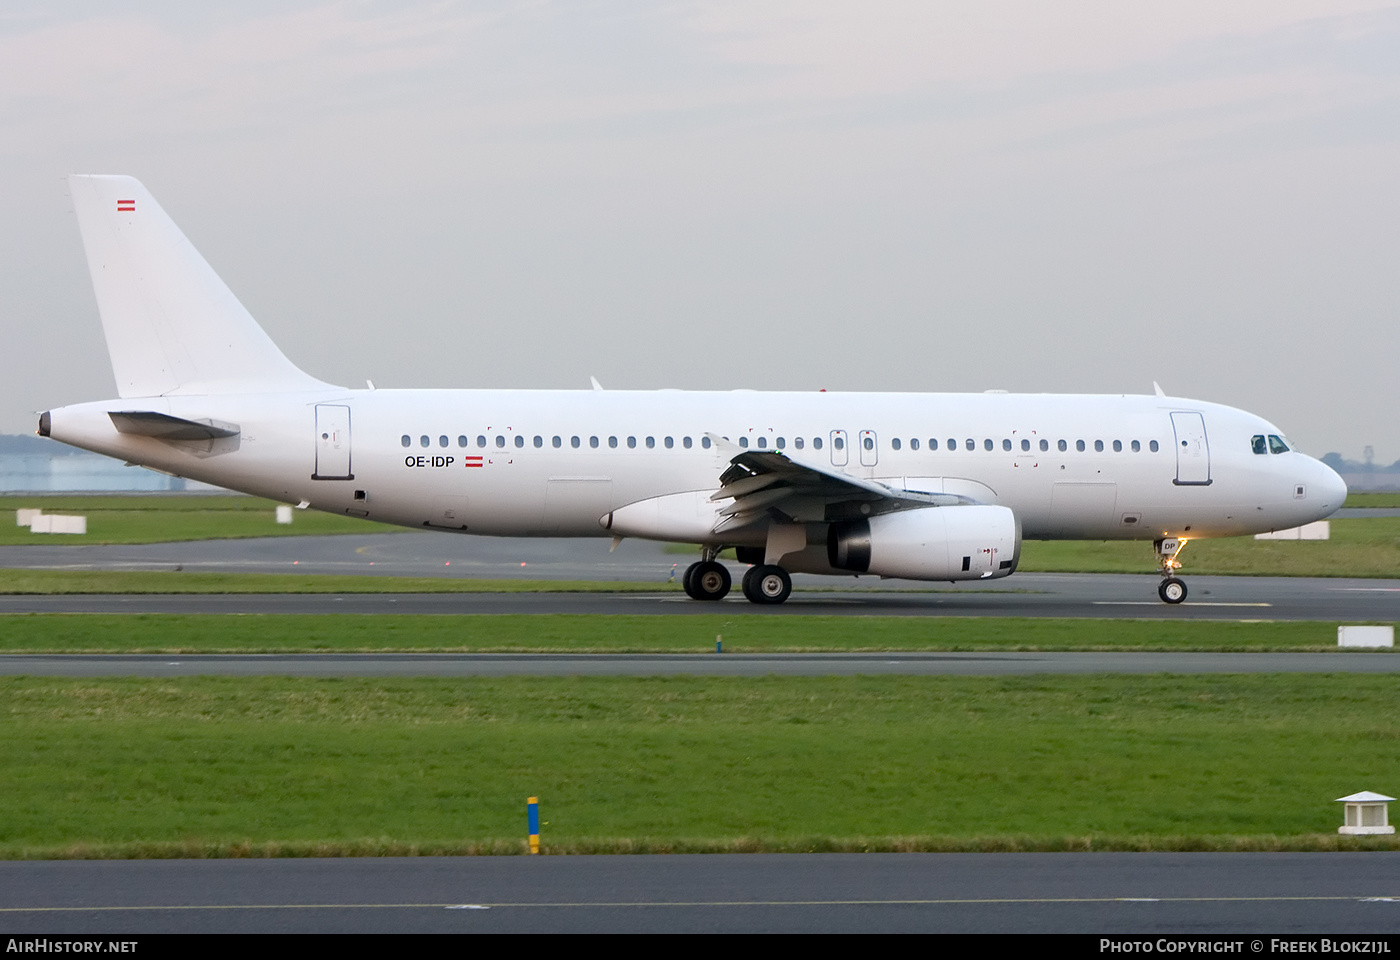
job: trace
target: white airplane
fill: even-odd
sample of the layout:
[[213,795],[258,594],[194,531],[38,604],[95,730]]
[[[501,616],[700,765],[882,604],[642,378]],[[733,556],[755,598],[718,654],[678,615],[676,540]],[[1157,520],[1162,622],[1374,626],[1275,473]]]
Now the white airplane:
[[159,471],[314,509],[417,528],[500,536],[630,537],[697,544],[701,557],[684,574],[685,591],[696,600],[720,600],[731,588],[730,572],[715,558],[728,546],[748,565],[742,593],[755,604],[782,603],[791,592],[790,572],[950,581],[998,579],[1016,571],[1022,539],[1128,539],[1154,542],[1164,602],[1179,603],[1187,596],[1176,555],[1189,539],[1234,536],[1294,527],[1332,514],[1346,498],[1346,485],[1331,468],[1293,449],[1277,426],[1237,408],[1174,397],[983,394],[618,391],[474,390],[353,390],[316,380],[287,360],[138,180],[122,176],[73,175],[69,181],[120,399],[60,407],[41,414],[39,434]]

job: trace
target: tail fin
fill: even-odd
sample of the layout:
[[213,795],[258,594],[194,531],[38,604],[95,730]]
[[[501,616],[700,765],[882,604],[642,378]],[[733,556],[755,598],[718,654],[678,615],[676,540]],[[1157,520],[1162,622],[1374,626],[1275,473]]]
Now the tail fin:
[[123,176],[71,175],[69,183],[120,397],[265,392],[288,392],[323,388],[327,385],[303,372],[287,359],[137,179]]

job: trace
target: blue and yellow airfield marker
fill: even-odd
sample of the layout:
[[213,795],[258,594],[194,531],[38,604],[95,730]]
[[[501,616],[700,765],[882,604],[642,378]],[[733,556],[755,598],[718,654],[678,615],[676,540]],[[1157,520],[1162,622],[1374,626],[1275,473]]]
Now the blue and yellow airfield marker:
[[527,809],[529,854],[539,854],[539,822],[538,801],[537,797],[528,797],[527,802]]

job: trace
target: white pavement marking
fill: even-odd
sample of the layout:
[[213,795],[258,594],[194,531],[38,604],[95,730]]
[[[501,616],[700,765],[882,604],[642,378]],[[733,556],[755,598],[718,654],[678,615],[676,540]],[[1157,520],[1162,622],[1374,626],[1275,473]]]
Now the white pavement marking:
[[[1264,602],[1192,602],[1189,606],[1198,607],[1206,606],[1227,607],[1271,607],[1272,603]],[[1092,605],[1116,605],[1161,607],[1161,602],[1145,601],[1092,601]]]

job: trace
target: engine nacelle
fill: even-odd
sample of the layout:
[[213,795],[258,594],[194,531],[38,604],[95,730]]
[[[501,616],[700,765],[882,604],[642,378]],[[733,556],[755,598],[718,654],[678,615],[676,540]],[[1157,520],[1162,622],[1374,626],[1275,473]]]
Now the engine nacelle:
[[1017,568],[1021,538],[1019,524],[1013,511],[1005,506],[961,505],[918,509],[832,524],[828,532],[827,550],[830,566],[856,573],[920,580],[975,580],[1009,576]]

